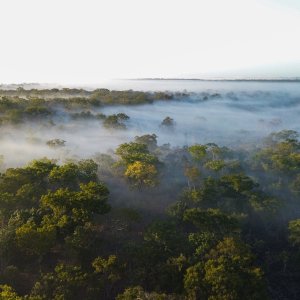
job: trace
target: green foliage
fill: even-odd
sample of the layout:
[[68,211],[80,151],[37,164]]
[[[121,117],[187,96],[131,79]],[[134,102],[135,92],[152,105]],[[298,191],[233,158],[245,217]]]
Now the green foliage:
[[[4,267],[12,261],[22,268],[25,263],[34,263],[26,272],[31,272],[31,267],[38,276],[35,265],[40,268],[45,265],[46,257],[58,255],[56,253],[71,255],[75,259],[84,253],[90,254],[90,238],[98,231],[91,225],[96,216],[107,213],[110,209],[108,202],[109,191],[104,184],[99,183],[96,175],[97,165],[91,160],[86,160],[60,166],[49,160],[43,159],[39,161],[34,161],[22,168],[9,169],[0,177],[0,210],[2,218],[2,227],[0,231],[0,261]],[[42,276],[41,281],[36,281],[33,293],[25,299],[62,299],[72,299],[77,293],[77,283],[83,285],[83,281],[77,282],[78,276],[87,279],[86,275],[77,268],[62,267],[60,264],[55,270],[56,273],[48,273]],[[2,293],[6,296],[16,296],[10,288],[4,287]],[[74,278],[74,284],[69,282],[68,275]],[[71,286],[64,290],[67,281]],[[15,280],[12,284],[18,284]]]
[[147,135],[140,136],[136,136],[135,138],[135,142],[138,143],[147,145],[149,151],[154,151],[157,147],[157,136],[154,134],[145,134]]
[[100,101],[101,103],[106,104],[139,104],[146,103],[152,100],[152,95],[146,93],[133,91],[132,90],[124,91],[110,91],[106,89],[98,89],[94,91],[93,91],[91,95],[91,99],[96,99]]
[[100,113],[94,114],[90,111],[89,110],[87,111],[82,111],[79,113],[72,113],[71,115],[72,119],[79,120],[103,120],[107,117],[104,114]]
[[150,225],[144,235],[144,239],[151,248],[161,249],[160,253],[163,257],[163,253],[171,254],[175,254],[186,247],[186,245],[181,243],[185,238],[183,233],[177,230],[175,223],[164,221],[159,222],[159,221]]
[[279,132],[274,132],[269,135],[266,139],[266,142],[269,144],[275,144],[281,142],[297,142],[297,141],[299,137],[299,133],[293,130],[283,130]]
[[191,300],[198,299],[206,299],[207,297],[206,288],[204,284],[202,279],[203,277],[203,267],[201,263],[198,263],[188,268],[187,269],[184,278],[184,287],[187,295],[187,299],[193,299]]
[[131,164],[137,161],[138,161],[150,164],[155,164],[159,163],[157,157],[150,153],[148,149],[146,144],[132,142],[130,143],[126,143],[122,144],[116,149],[115,153],[121,158],[121,162],[127,165]]
[[197,181],[199,181],[201,174],[200,170],[196,167],[193,167],[187,166],[184,171],[184,175],[188,178],[188,185],[190,188],[190,183],[192,183],[195,189],[195,185]]
[[127,288],[124,292],[124,293],[118,295],[116,299],[119,300],[134,300],[138,299],[143,300],[170,300],[183,299],[183,298],[173,295],[168,295],[163,293],[149,292],[151,293],[146,292],[139,286],[135,287]]
[[217,172],[218,171],[222,170],[225,166],[225,162],[222,160],[210,160],[212,161],[208,161],[205,165],[205,167],[212,170]]
[[300,194],[300,175],[297,175],[294,180],[293,180],[291,184],[291,188],[294,193],[298,195]]
[[106,117],[103,123],[103,125],[105,128],[112,129],[126,129],[126,127],[125,120],[126,122],[129,118],[130,117],[123,113],[118,113],[120,114],[114,114]]
[[94,269],[96,274],[100,274],[105,277],[105,279],[112,283],[114,283],[119,280],[120,280],[120,267],[117,263],[117,258],[115,255],[111,255],[106,259],[99,257],[97,257],[92,263],[92,265]]
[[188,150],[192,156],[196,161],[200,161],[206,156],[207,152],[207,146],[205,145],[196,144],[194,145],[189,147]]
[[77,186],[81,182],[88,182],[97,180],[97,173],[98,167],[96,163],[92,160],[88,159],[89,160],[82,160],[77,163],[68,163],[61,166],[57,166],[52,169],[49,175],[49,180],[54,183],[58,184],[59,183],[64,186],[68,186],[72,187]]
[[231,238],[226,238],[213,249],[210,252],[204,266],[204,276],[203,280],[208,289],[209,293],[208,299],[214,300],[221,299],[250,299],[266,299],[268,298],[266,293],[265,286],[261,269],[253,265],[253,258],[248,248],[242,243]]
[[300,144],[298,140],[298,133],[294,131],[283,131],[271,134],[268,139],[267,147],[262,150],[256,154],[255,159],[264,170],[271,170],[279,172],[286,172],[293,173],[298,171],[300,167]]
[[22,298],[16,294],[12,288],[13,287],[11,287],[7,285],[0,285],[0,299],[3,300],[22,300]]
[[222,185],[239,193],[246,193],[252,191],[257,185],[251,178],[243,174],[233,174],[231,175],[226,175],[222,177],[220,181]]
[[221,236],[225,236],[237,232],[239,228],[237,219],[224,213],[217,209],[209,209],[205,211],[198,208],[193,208],[191,209],[187,209],[184,214],[183,219],[184,221],[189,222],[195,225],[200,231],[205,232],[214,232]]
[[51,114],[51,112],[47,107],[41,106],[37,106],[38,105],[34,106],[30,106],[26,108],[24,112],[28,117],[33,118],[39,117],[43,117],[47,116]]
[[127,168],[125,172],[125,176],[131,181],[133,185],[138,187],[147,186],[154,187],[157,183],[157,174],[158,172],[155,166],[151,164],[138,161],[135,162],[127,166]]
[[[219,179],[214,179],[210,177],[206,178],[200,187],[190,191],[185,191],[183,199],[180,201],[185,201],[190,206],[196,205],[202,208],[218,208],[228,212],[232,212],[243,213],[248,212],[252,204],[254,209],[255,204],[257,204],[256,210],[260,204],[262,208],[268,208],[267,203],[267,197],[262,194],[260,198],[258,196],[258,185],[249,177],[243,174],[232,174],[223,176]],[[263,196],[265,200],[260,200]],[[274,202],[275,206],[280,206]],[[265,201],[265,207],[263,201]]]
[[88,274],[83,271],[80,267],[76,266],[69,266],[62,264],[60,264],[55,267],[54,273],[49,273],[43,274],[40,280],[36,282],[31,293],[31,297],[38,297],[41,299],[52,299],[56,300],[63,299],[80,299],[80,296],[84,298],[88,295],[87,291],[88,281]]
[[295,220],[290,221],[288,226],[289,232],[289,239],[292,244],[292,245],[300,247],[300,219],[297,219]]
[[159,161],[158,161],[157,157],[149,152],[148,147],[145,143],[133,142],[129,143],[121,144],[114,152],[122,159],[116,164],[125,166],[124,176],[127,177],[133,186],[140,188],[144,186],[155,186],[157,183],[157,177],[158,173],[157,166]]
[[269,215],[274,215],[278,213],[282,207],[283,205],[281,201],[275,197],[270,197],[263,193],[253,193],[250,197],[249,201],[252,208],[257,212],[263,212],[268,214]]
[[[196,144],[189,147],[175,148],[157,145],[157,135],[151,134],[135,137],[134,142],[122,144],[114,151],[116,155],[96,154],[94,160],[73,160],[63,164],[47,159],[36,160],[23,167],[8,168],[0,175],[0,284],[0,298],[40,300],[47,299],[218,299],[277,299],[279,294],[288,299],[299,295],[298,281],[300,233],[299,208],[299,168],[297,161],[299,150],[298,136],[293,130],[271,134],[267,143],[256,149],[233,150],[210,143],[205,145]],[[70,100],[70,110],[77,106],[79,113],[83,110],[86,114],[78,117],[96,119],[96,115],[91,116],[86,109],[93,105],[100,105],[103,98],[112,102],[114,93],[107,90],[100,90],[92,96],[82,91],[69,89],[65,91],[51,91],[52,95],[67,93],[89,97],[89,101],[79,98]],[[46,107],[51,111],[48,102],[32,98],[29,106],[21,100],[14,102],[4,99],[0,106],[0,113],[4,114],[6,110],[23,108],[22,118],[29,118],[29,114],[24,112],[28,107]],[[165,214],[164,208],[170,204],[169,215]],[[127,119],[126,115],[118,114],[122,122]],[[112,192],[101,182],[99,178],[106,182]]]
[[30,255],[35,255],[42,256],[46,253],[55,245],[56,237],[56,229],[54,225],[50,225],[46,224],[41,227],[37,227],[35,223],[31,220],[30,220],[16,229],[16,241],[19,248],[26,253]]
[[212,248],[203,261],[195,264],[187,269],[184,279],[184,286],[189,299],[210,299],[214,300],[221,299],[267,299],[268,297],[265,288],[265,283],[263,279],[263,274],[260,268],[254,266],[253,261],[253,257],[246,245],[239,241],[233,238],[225,238]]
[[108,195],[109,193],[107,188],[102,184],[94,182],[90,182],[87,184],[80,184],[80,190],[77,192],[70,191],[68,188],[64,189],[59,189],[54,192],[49,192],[41,197],[41,207],[51,212],[44,217],[44,222],[52,224],[62,228],[72,228],[77,225],[82,225],[91,220],[94,214],[103,214],[108,212],[110,207],[107,203]]

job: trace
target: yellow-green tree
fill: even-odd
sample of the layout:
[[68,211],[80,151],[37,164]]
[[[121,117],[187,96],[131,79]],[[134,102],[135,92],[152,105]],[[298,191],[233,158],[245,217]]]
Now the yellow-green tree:
[[10,286],[6,285],[1,285],[0,288],[0,299],[3,300],[21,300],[23,299],[19,296],[17,294]]
[[157,176],[158,172],[156,167],[155,166],[155,165],[139,161],[135,161],[134,163],[128,165],[128,166],[125,172],[125,176],[130,180],[133,185],[140,188],[144,186],[155,186],[157,183]]
[[260,268],[253,265],[253,257],[246,245],[232,238],[225,238],[213,249],[209,252],[208,259],[204,266],[204,283],[207,285],[209,293],[208,300],[236,300],[243,299],[256,300],[268,299],[265,288],[265,283],[263,278],[263,274]]
[[201,175],[201,174],[200,170],[196,167],[191,166],[187,166],[184,171],[184,173],[188,180],[188,185],[190,189],[191,185],[195,190],[195,185],[196,183],[199,179]]

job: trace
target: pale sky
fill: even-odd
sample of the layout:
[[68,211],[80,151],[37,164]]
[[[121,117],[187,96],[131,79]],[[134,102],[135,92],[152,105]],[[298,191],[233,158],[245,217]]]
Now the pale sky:
[[300,0],[132,0],[0,0],[1,17],[0,22],[0,83],[38,82],[61,83],[96,83],[104,79],[115,78],[167,77],[244,76],[265,77],[300,76]]

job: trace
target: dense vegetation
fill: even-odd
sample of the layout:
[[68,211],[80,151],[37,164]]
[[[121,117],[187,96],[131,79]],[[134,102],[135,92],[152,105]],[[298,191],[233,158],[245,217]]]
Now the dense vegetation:
[[28,90],[21,88],[14,90],[0,90],[0,125],[19,124],[29,121],[47,120],[51,122],[56,119],[61,117],[62,111],[65,116],[75,120],[103,120],[105,127],[124,129],[127,126],[122,122],[130,118],[124,114],[120,114],[107,116],[101,113],[94,113],[89,110],[96,108],[100,108],[105,105],[119,105],[121,104],[134,105],[150,103],[157,100],[165,100],[178,99],[188,96],[184,93],[168,93],[156,92],[152,93],[140,92],[130,90],[124,91],[112,91],[105,89],[99,89],[92,91],[88,91],[80,89],[41,89],[43,90],[35,89]]
[[[47,158],[32,161],[27,166],[3,169],[0,179],[0,299],[29,299],[33,300],[50,299],[207,299],[211,300],[266,299],[300,299],[300,174],[300,149],[299,134],[291,129],[270,134],[261,145],[244,149],[234,147],[230,148],[211,143],[172,148],[167,144],[158,146],[156,134],[149,134],[135,137],[131,142],[121,144],[110,154],[97,154],[91,159],[73,159],[63,163]],[[21,121],[36,121],[35,116],[51,116],[60,100],[22,99],[11,91],[0,91],[6,94],[0,103],[3,124],[15,114],[20,114]],[[125,129],[128,116],[124,114],[115,114],[110,117],[85,113],[82,118],[96,118],[112,129]],[[48,147],[64,147],[65,140],[56,139],[48,141]],[[173,127],[176,122],[168,116],[162,123],[162,127]],[[93,100],[92,94],[83,90],[84,105]],[[62,100],[68,106],[75,102]],[[78,111],[72,118],[80,118]],[[141,96],[132,92],[135,98]]]

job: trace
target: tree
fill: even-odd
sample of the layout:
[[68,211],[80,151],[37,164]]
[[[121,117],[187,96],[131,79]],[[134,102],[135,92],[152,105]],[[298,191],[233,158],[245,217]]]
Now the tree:
[[185,176],[188,178],[188,184],[189,188],[192,182],[193,185],[194,190],[195,188],[195,183],[199,180],[201,173],[197,167],[193,167],[187,166],[184,171]]
[[258,186],[250,177],[243,174],[232,174],[228,175],[224,175],[220,180],[221,184],[239,193],[246,193],[251,191]]
[[4,155],[1,155],[0,153],[0,172],[2,172],[5,165],[4,160]]
[[32,104],[32,105],[27,107],[24,112],[30,118],[45,117],[51,114],[51,111],[46,107],[41,105],[35,104],[37,105]]
[[[229,174],[223,176],[219,179],[215,179],[210,177],[205,178],[200,188],[197,188],[191,191],[185,191],[182,198],[188,206],[195,206],[195,205],[204,209],[211,208],[218,208],[228,212],[234,212],[245,213],[249,212],[250,205],[255,204],[255,199],[260,200],[252,195],[258,195],[258,185],[249,177],[243,174]],[[264,202],[264,206],[266,206],[268,202]],[[266,196],[261,199],[267,200]],[[260,204],[263,205],[262,200]]]
[[9,193],[1,193],[0,196],[0,215],[2,223],[3,224],[8,219],[11,214],[15,209],[17,203],[17,199],[13,194]]
[[161,127],[167,128],[171,128],[175,126],[175,122],[174,119],[173,119],[168,116],[161,122]]
[[144,186],[152,186],[156,185],[158,172],[157,165],[159,162],[156,156],[150,153],[146,144],[142,143],[130,142],[132,143],[128,143],[122,144],[116,149],[116,154],[122,159],[116,164],[125,166],[124,176],[128,178],[133,185],[140,188]]
[[45,225],[38,227],[33,221],[29,221],[16,229],[16,238],[17,244],[21,250],[30,255],[37,255],[41,261],[42,256],[45,254],[55,245],[56,237],[56,229],[54,225]]
[[53,169],[56,165],[54,160],[49,160],[51,159],[43,158],[45,159],[35,160],[34,160],[28,164],[27,169],[28,169],[36,174],[37,176],[42,177],[48,176],[49,174]]
[[285,130],[277,133],[272,133],[267,139],[267,146],[259,151],[255,156],[255,161],[257,165],[266,171],[271,170],[280,173],[296,174],[300,167],[300,143],[298,140],[298,133],[294,131]]
[[253,257],[246,245],[232,238],[225,238],[213,249],[210,252],[204,266],[204,282],[208,287],[208,299],[213,300],[226,299],[231,300],[246,299],[253,300],[255,299],[260,300],[268,298],[262,272],[261,269],[253,265]]
[[65,141],[61,139],[53,139],[46,142],[46,143],[49,147],[54,148],[64,147],[66,142],[67,141]]
[[118,259],[116,255],[111,255],[106,259],[101,257],[97,257],[92,263],[93,268],[97,278],[99,285],[103,291],[104,297],[107,298],[111,296],[113,287],[121,278],[121,274],[122,266],[119,264]]
[[86,160],[81,160],[78,162],[78,166],[80,175],[80,179],[82,182],[97,181],[97,177],[98,165],[91,159],[84,159]]
[[225,166],[226,165],[224,161],[222,160],[210,160],[206,162],[205,165],[206,168],[214,171],[217,172],[223,169]]
[[237,219],[222,212],[218,209],[214,209],[202,210],[198,208],[192,208],[186,210],[184,214],[184,221],[189,222],[193,224],[202,231],[213,232],[220,232],[224,234],[228,234],[238,229],[238,224]]
[[168,295],[164,293],[149,292],[145,292],[142,287],[138,286],[134,287],[132,287],[125,289],[125,291],[117,296],[116,300],[137,300],[135,299],[144,300],[170,300],[183,299],[182,297],[174,295]]
[[192,158],[199,162],[203,160],[207,153],[207,146],[205,145],[196,144],[194,145],[189,147],[188,150],[189,152],[192,156]]
[[271,146],[278,143],[283,142],[297,142],[299,137],[299,133],[297,131],[291,130],[283,130],[279,132],[272,132],[265,140],[266,144]]
[[68,189],[59,189],[54,192],[48,192],[48,194],[42,196],[41,201],[41,208],[42,208],[50,212],[43,217],[43,224],[51,224],[60,228],[65,229],[66,233],[70,233],[79,225],[83,225],[87,222],[90,222],[95,214],[102,214],[106,213],[111,209],[107,202],[109,192],[107,188],[102,184],[94,182],[90,182],[87,184],[80,184],[80,190],[73,192]]
[[184,285],[185,291],[187,295],[187,299],[195,300],[200,299],[207,299],[207,290],[205,285],[203,281],[203,264],[200,262],[188,268],[187,269],[184,278]]
[[126,122],[129,118],[130,117],[123,113],[118,113],[120,114],[114,114],[106,117],[106,118],[103,123],[103,125],[105,128],[112,129],[126,129],[126,127],[125,120]]
[[81,183],[87,183],[91,181],[97,181],[97,174],[98,166],[94,161],[90,159],[81,160],[77,163],[70,162],[61,166],[56,166],[50,171],[49,178],[50,182],[54,183],[58,186],[67,187],[71,187],[75,188]]
[[152,187],[156,185],[157,183],[157,176],[158,172],[155,166],[155,165],[139,161],[135,161],[135,162],[127,166],[127,168],[125,172],[125,175],[130,181],[133,185],[140,188],[144,186],[148,186]]
[[130,118],[127,114],[123,113],[119,113],[115,116],[117,116],[119,120],[123,120],[123,121],[131,119]]
[[22,297],[18,296],[16,292],[10,286],[6,285],[0,285],[0,299],[3,300],[22,300]]
[[289,222],[288,226],[289,232],[289,239],[292,244],[292,245],[300,247],[300,219],[296,219]]
[[154,151],[157,147],[157,135],[153,134],[145,134],[147,135],[137,136],[135,138],[135,142],[138,143],[147,145],[149,151]]
[[77,299],[85,299],[89,296],[88,281],[88,274],[82,271],[81,267],[77,266],[73,266],[62,264],[60,264],[55,267],[54,273],[50,273],[42,274],[40,280],[36,282],[33,288],[30,296],[34,299],[53,299],[57,300],[62,299],[68,300]]
[[79,168],[77,164],[73,163],[68,163],[61,166],[55,166],[52,170],[49,175],[49,178],[50,182],[57,184],[58,186],[69,187],[76,187],[78,183],[79,175]]
[[140,143],[130,142],[132,143],[126,143],[122,144],[117,148],[115,152],[121,159],[121,163],[125,165],[128,165],[138,161],[151,164],[155,164],[159,162],[158,161],[157,157],[150,153],[148,149],[146,144]]
[[290,185],[293,192],[298,195],[300,194],[300,175],[297,175]]

